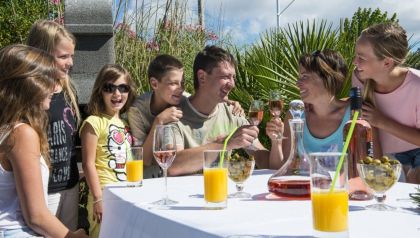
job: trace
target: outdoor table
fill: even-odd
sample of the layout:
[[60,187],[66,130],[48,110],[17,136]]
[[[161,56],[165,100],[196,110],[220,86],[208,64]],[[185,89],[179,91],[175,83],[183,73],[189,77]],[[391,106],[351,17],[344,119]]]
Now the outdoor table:
[[[267,184],[268,179],[273,172],[269,170],[258,170],[246,181],[244,191],[251,193],[253,198],[247,199],[228,199],[227,208],[222,210],[208,210],[204,209],[205,202],[203,197],[204,191],[203,175],[175,177],[168,177],[168,194],[171,199],[179,201],[178,204],[163,209],[150,204],[163,196],[164,186],[163,178],[147,179],[143,181],[143,186],[134,188],[125,187],[124,183],[112,184],[104,188],[104,214],[101,228],[100,237],[104,238],[111,237],[144,237],[149,238],[186,237],[202,238],[216,237],[312,237],[312,213],[310,200],[282,200],[272,196],[268,193]],[[387,192],[386,204],[398,207],[397,211],[374,211],[365,209],[365,205],[372,204],[375,200],[365,201],[349,201],[349,237],[378,237],[383,238],[408,237],[420,237],[420,210],[409,199],[408,194],[414,192],[417,185],[405,183],[398,183]],[[229,180],[228,189],[229,194],[235,192],[235,184]]]

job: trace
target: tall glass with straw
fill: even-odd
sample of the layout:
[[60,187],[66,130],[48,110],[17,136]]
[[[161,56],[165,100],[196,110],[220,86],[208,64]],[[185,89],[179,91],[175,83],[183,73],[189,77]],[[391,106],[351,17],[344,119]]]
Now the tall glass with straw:
[[[310,175],[311,173],[311,194],[313,219],[314,237],[348,237],[348,184],[347,161],[344,157],[343,166],[338,166],[340,161],[341,153],[335,152],[319,152],[310,154],[311,164]],[[337,181],[333,184],[334,176],[338,177]],[[331,191],[332,186],[334,189]]]

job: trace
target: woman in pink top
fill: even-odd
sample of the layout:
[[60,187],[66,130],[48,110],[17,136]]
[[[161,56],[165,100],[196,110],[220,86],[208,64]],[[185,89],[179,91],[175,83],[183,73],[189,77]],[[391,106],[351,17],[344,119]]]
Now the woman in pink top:
[[364,104],[363,109],[362,116],[374,127],[378,129],[382,150],[384,154],[395,154],[395,157],[400,160],[404,166],[404,171],[406,172],[407,182],[420,183],[420,75],[420,71],[412,68],[404,67],[403,64],[408,53],[408,44],[406,32],[403,28],[394,23],[383,23],[368,27],[367,29],[363,30],[356,43],[354,63],[356,67],[354,72],[352,81],[354,86],[366,86],[365,92],[370,93],[373,97],[373,104]]

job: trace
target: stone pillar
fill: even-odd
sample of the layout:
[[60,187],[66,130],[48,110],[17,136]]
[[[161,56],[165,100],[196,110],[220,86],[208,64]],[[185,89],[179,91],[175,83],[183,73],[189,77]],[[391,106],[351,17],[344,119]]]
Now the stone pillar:
[[65,0],[65,11],[64,15],[65,27],[74,34],[77,40],[75,53],[73,70],[70,74],[77,90],[80,105],[85,105],[89,100],[92,88],[97,74],[102,66],[108,63],[115,63],[113,28],[112,0]]

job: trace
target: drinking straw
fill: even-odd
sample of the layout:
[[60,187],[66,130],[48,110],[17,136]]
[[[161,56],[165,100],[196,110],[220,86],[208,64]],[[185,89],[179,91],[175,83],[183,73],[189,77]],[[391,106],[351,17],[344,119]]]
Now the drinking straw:
[[336,169],[335,175],[332,182],[330,189],[330,193],[334,191],[334,189],[336,181],[337,180],[340,173],[341,168],[344,161],[344,157],[348,148],[349,143],[353,133],[357,118],[358,118],[359,111],[355,111],[353,116],[351,124],[349,130],[348,134],[347,134],[345,143],[341,154],[339,162]]
[[219,162],[219,166],[221,169],[223,165],[224,157],[225,153],[224,153],[226,150],[227,144],[230,139],[233,135],[237,129],[237,127],[235,127],[226,138],[224,141],[223,148],[223,149],[220,156],[221,156],[221,160]]

